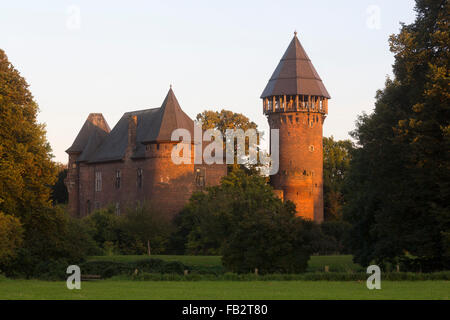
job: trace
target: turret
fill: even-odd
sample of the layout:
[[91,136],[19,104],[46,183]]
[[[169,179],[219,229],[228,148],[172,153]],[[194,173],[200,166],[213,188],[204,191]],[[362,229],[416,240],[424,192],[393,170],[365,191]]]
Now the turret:
[[271,177],[271,183],[279,196],[285,200],[291,200],[296,206],[297,214],[306,218],[319,222],[323,221],[323,159],[322,126],[328,111],[328,100],[330,96],[309,58],[299,41],[295,32],[292,40],[271,77],[261,96],[263,103],[263,112],[267,117],[271,129],[279,129],[279,172]]

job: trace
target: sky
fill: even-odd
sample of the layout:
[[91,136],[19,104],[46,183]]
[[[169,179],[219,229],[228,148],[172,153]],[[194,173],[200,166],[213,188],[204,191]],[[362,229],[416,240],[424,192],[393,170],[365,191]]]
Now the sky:
[[255,1],[76,1],[22,1],[0,2],[0,46],[7,54],[10,61],[27,81],[40,109],[38,121],[46,124],[47,138],[52,147],[55,161],[66,163],[68,158],[65,151],[72,143],[90,113],[102,113],[112,129],[124,112],[160,107],[171,85],[183,110],[193,119],[204,110],[229,110],[242,113],[258,124],[259,129],[268,133],[267,119],[263,114],[260,96],[270,77],[296,31],[299,39],[333,99],[329,100],[329,113],[324,125],[324,136],[333,136],[337,139],[348,139],[358,115],[373,112],[376,91],[383,88],[387,76],[392,75],[393,54],[389,50],[388,37],[400,30],[400,22],[411,23],[415,17],[413,0],[270,1],[263,0]]

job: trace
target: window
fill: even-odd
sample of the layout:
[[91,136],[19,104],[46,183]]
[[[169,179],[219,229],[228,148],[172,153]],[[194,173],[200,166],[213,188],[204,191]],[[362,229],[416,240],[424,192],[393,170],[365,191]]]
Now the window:
[[116,202],[115,207],[115,211],[116,215],[120,215],[120,203],[118,202]]
[[143,182],[143,169],[139,168],[137,170],[137,186],[140,190],[142,188]]
[[101,202],[95,201],[94,204],[94,208],[95,210],[99,210],[101,206],[100,203]]
[[89,215],[91,211],[91,204],[90,200],[87,200],[86,205],[86,214]]
[[204,187],[205,185],[205,169],[203,168],[197,168],[195,174],[195,182],[197,187]]
[[96,173],[95,171],[95,191],[98,192],[102,190],[102,176],[101,172],[97,171]]
[[314,147],[315,146],[311,145],[310,144],[309,149],[310,152],[314,152]]
[[120,189],[121,185],[121,171],[119,170],[117,170],[116,173],[115,185],[116,189]]

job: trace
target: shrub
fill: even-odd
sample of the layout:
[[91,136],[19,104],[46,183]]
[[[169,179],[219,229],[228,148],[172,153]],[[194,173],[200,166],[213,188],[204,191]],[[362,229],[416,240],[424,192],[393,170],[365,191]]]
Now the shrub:
[[111,261],[90,261],[80,264],[81,274],[92,274],[99,275],[103,278],[108,278],[116,275],[123,274],[131,274],[135,269],[133,264]]
[[57,260],[41,261],[35,268],[33,273],[33,277],[38,278],[44,280],[64,280],[67,276],[66,271],[69,264],[67,261],[67,260],[61,259]]
[[6,261],[11,259],[15,257],[17,253],[18,248],[22,245],[23,239],[23,230],[22,225],[19,219],[15,217],[10,215],[6,215],[0,211],[0,261]]

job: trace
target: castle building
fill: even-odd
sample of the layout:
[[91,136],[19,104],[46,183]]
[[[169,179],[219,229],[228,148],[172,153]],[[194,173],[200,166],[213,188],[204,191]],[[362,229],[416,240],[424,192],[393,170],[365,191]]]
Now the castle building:
[[319,222],[323,222],[323,154],[322,127],[328,111],[328,100],[330,96],[309,58],[299,41],[295,32],[293,38],[270,79],[261,96],[263,103],[263,111],[267,118],[271,129],[279,129],[279,172],[271,177],[271,183],[279,196],[285,200],[290,200],[296,205],[297,215]]
[[193,158],[196,146],[191,142],[191,160],[178,164],[173,162],[171,156],[173,147],[180,142],[171,140],[172,131],[180,128],[188,130],[193,138],[194,122],[182,110],[171,88],[161,107],[125,113],[111,131],[102,114],[91,112],[70,148],[65,151],[69,154],[68,173],[65,181],[69,196],[68,208],[71,215],[79,217],[86,216],[94,210],[113,205],[117,214],[121,214],[128,208],[146,204],[171,216],[180,211],[194,191],[219,183],[222,176],[226,174],[226,164],[194,164]]

